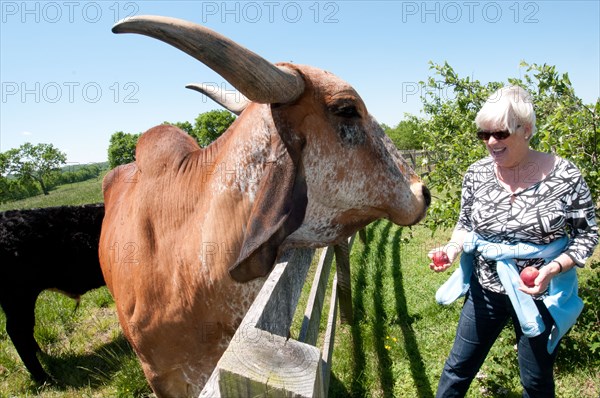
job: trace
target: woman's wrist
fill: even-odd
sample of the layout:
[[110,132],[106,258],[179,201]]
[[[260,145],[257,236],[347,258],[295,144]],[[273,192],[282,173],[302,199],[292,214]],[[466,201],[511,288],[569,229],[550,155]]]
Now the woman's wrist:
[[450,262],[453,262],[458,256],[462,250],[462,247],[460,243],[451,241],[445,245],[443,249],[450,259]]
[[552,268],[550,270],[553,275],[557,275],[563,272],[564,270],[563,264],[560,261],[556,259],[551,261],[547,264]]

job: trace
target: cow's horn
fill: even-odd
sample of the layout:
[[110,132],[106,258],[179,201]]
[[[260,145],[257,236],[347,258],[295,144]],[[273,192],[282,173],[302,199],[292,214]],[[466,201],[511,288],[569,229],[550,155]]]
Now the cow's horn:
[[146,35],[165,42],[183,51],[202,62],[220,75],[252,101],[263,103],[288,103],[299,97],[304,89],[304,81],[298,73],[288,68],[276,66],[254,53],[223,36],[205,27],[186,21],[169,17],[155,16],[136,16],[122,20],[114,25],[112,31],[116,33],[136,33]]
[[215,86],[202,83],[200,84],[189,84],[185,87],[199,92],[210,98],[218,104],[235,114],[238,115],[247,107],[250,102],[245,96],[238,91],[227,91]]

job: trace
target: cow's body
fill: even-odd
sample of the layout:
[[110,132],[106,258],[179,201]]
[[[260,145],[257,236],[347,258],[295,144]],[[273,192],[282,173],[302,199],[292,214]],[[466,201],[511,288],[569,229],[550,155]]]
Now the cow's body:
[[[324,246],[338,242],[375,219],[384,217],[403,225],[414,224],[423,217],[429,201],[429,194],[367,111],[363,102],[351,86],[329,73],[312,67],[286,64],[279,66],[301,77],[303,89],[294,100],[283,104],[250,104],[225,134],[207,148],[201,150],[190,137],[173,126],[158,126],[141,135],[136,151],[136,163],[120,167],[107,176],[104,183],[106,213],[100,245],[100,259],[107,284],[114,295],[121,325],[139,358],[150,384],[159,397],[197,396],[260,288],[281,248],[293,246]],[[176,20],[168,20],[164,29],[169,30]]]
[[6,326],[7,332],[25,365],[36,382],[44,382],[48,377],[35,355],[40,349],[34,338],[35,317],[34,313],[35,303],[40,292],[47,289],[58,290],[75,299],[89,290],[105,285],[98,259],[98,245],[104,209],[103,205],[85,205],[46,208],[40,209],[7,211],[0,214],[0,304],[6,315]]

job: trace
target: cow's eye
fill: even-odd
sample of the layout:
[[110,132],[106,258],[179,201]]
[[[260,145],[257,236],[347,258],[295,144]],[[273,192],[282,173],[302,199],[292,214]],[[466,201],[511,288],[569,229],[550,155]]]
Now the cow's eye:
[[337,116],[347,118],[360,118],[360,115],[355,105],[349,104],[344,104],[344,105],[333,107],[332,112]]

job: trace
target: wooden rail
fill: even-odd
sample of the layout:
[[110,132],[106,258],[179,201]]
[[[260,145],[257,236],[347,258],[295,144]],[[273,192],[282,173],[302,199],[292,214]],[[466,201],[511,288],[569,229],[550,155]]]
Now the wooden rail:
[[421,158],[426,157],[431,158],[432,153],[422,150],[398,150],[402,156],[411,166],[416,173],[422,177],[423,177],[431,173],[435,163],[433,159],[428,159],[430,160],[426,164],[422,164]]
[[[245,317],[200,395],[201,398],[226,397],[327,397],[337,318],[337,304],[339,300],[342,321],[351,322],[352,318],[349,254],[355,236],[346,243],[322,250],[311,288],[298,339],[289,338],[289,332],[296,309],[315,251],[307,248],[292,249],[283,253]],[[336,259],[336,274],[333,281],[326,329],[322,346],[317,347],[321,317],[334,254]]]

